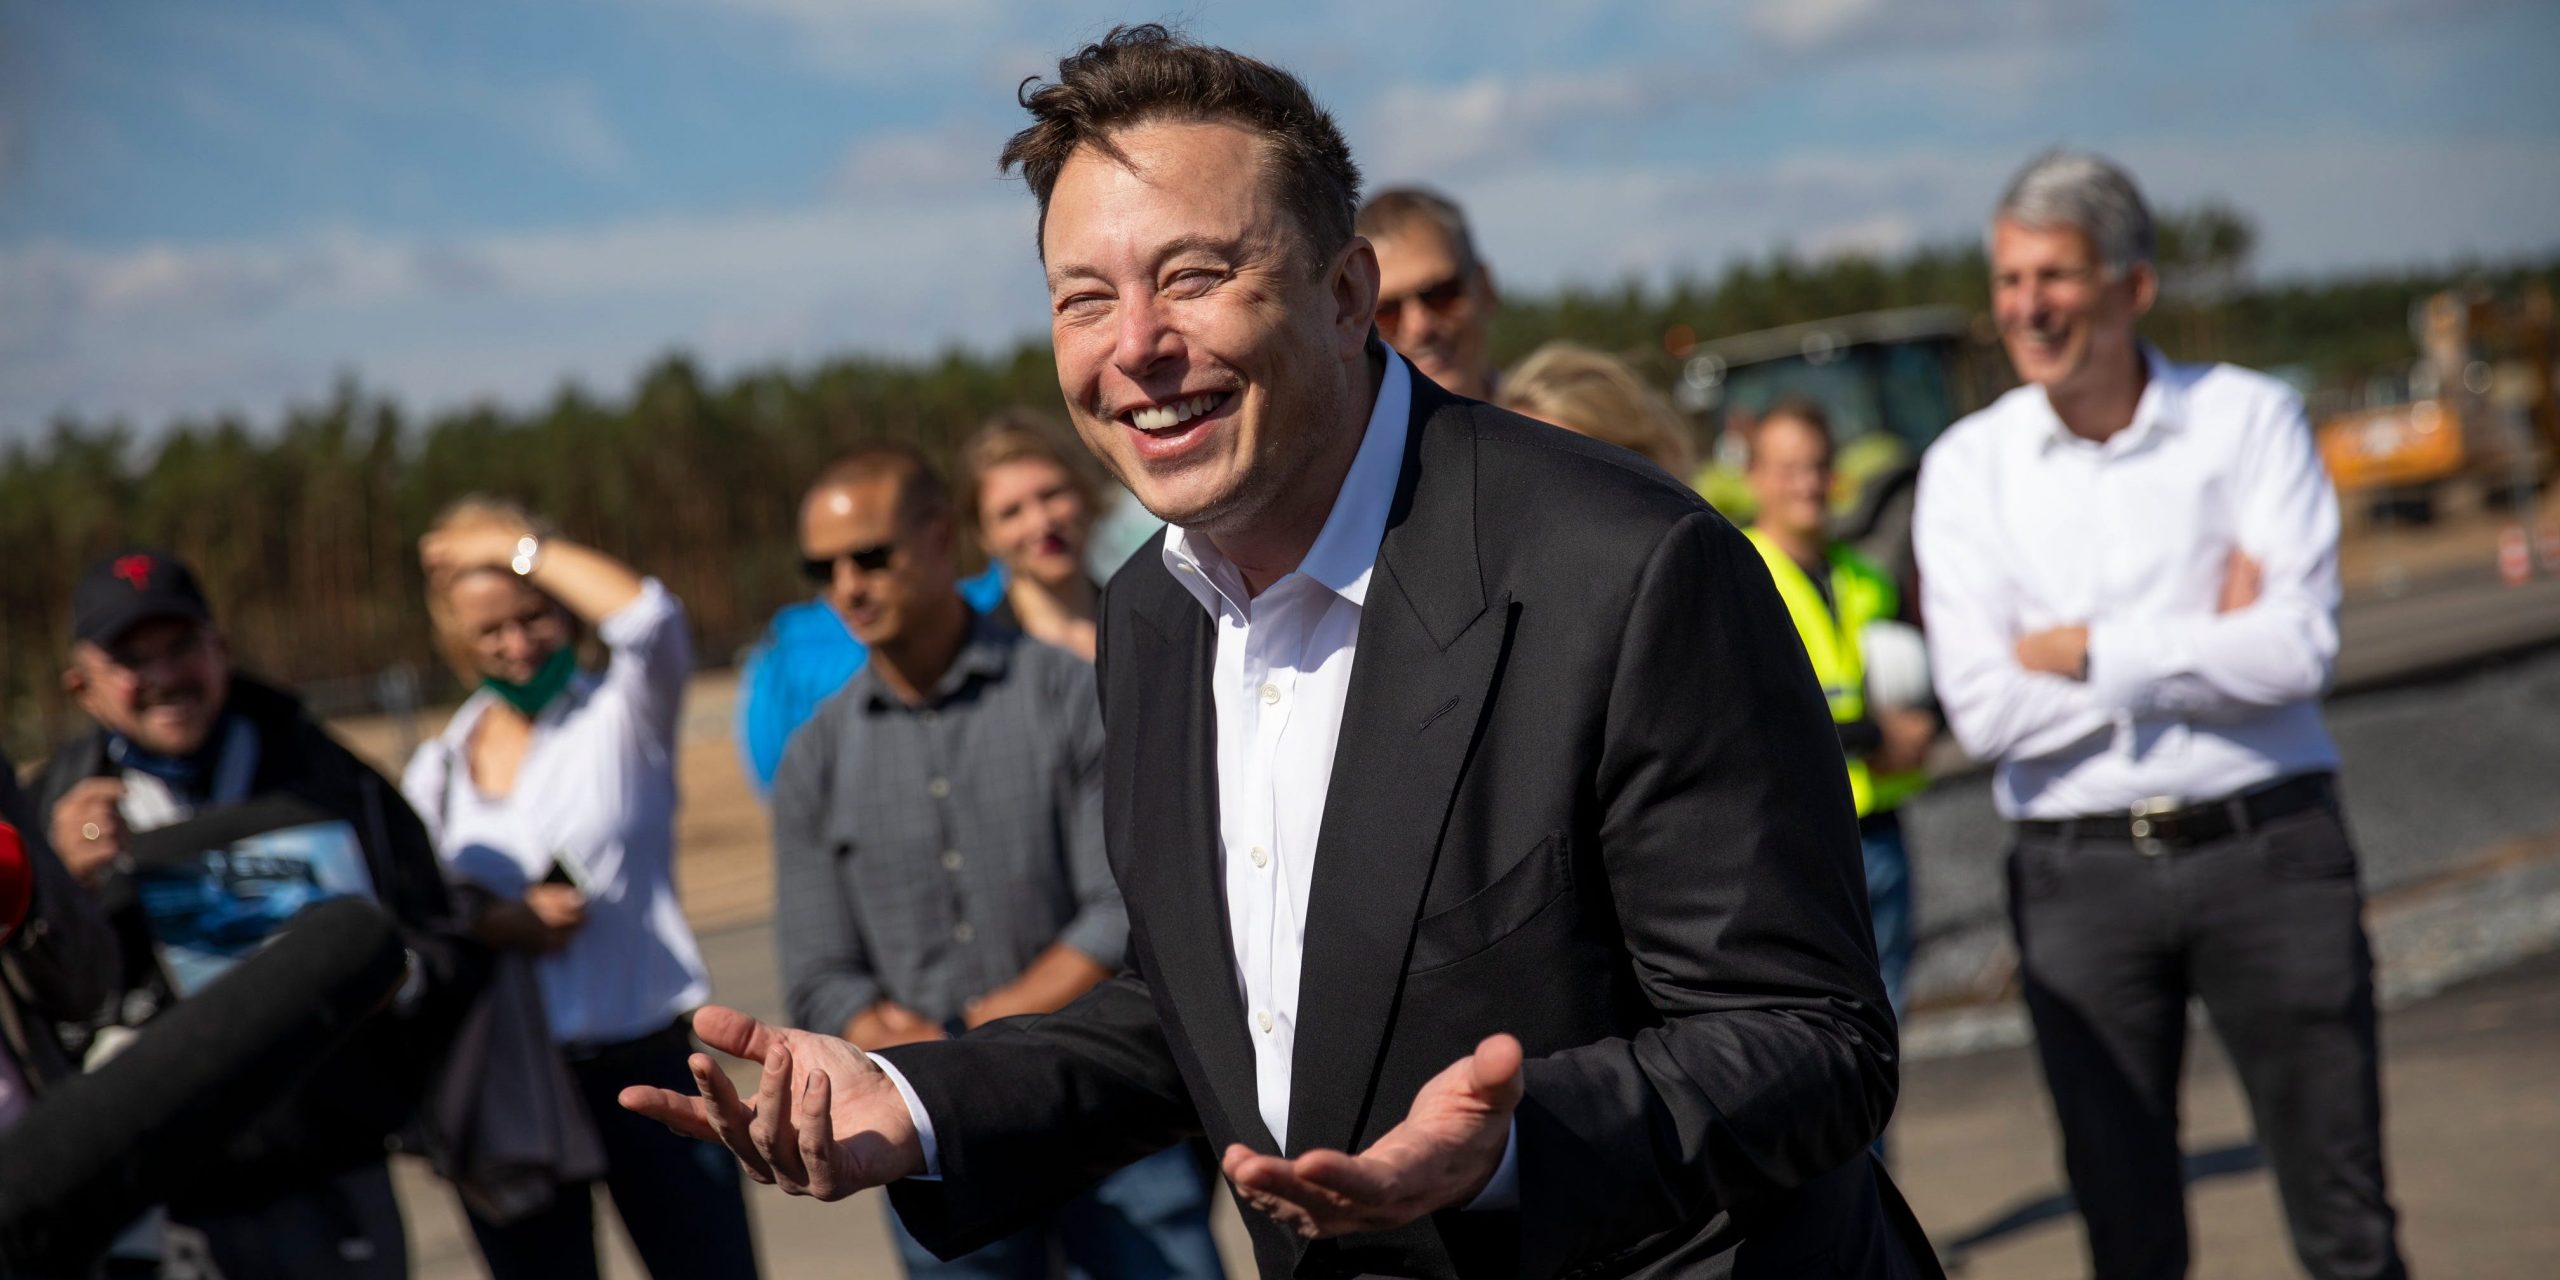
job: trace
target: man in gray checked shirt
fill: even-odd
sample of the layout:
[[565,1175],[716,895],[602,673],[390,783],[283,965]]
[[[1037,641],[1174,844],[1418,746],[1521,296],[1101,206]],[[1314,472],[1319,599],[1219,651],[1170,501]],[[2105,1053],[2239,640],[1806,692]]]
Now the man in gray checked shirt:
[[[1102,728],[1091,667],[970,610],[957,591],[956,535],[948,487],[920,453],[888,444],[860,450],[840,466],[854,481],[835,491],[828,522],[847,536],[831,562],[852,631],[870,648],[870,661],[790,739],[774,784],[779,959],[792,1022],[871,1050],[944,1036],[1000,1017],[1054,1011],[1121,967],[1129,925],[1103,850]],[[1046,1280],[1062,1256],[1091,1277],[1212,1277],[1222,1275],[1207,1225],[1207,1190],[1199,1166],[1178,1146],[1126,1168],[1024,1232],[950,1263],[939,1262],[891,1219],[910,1275]]]

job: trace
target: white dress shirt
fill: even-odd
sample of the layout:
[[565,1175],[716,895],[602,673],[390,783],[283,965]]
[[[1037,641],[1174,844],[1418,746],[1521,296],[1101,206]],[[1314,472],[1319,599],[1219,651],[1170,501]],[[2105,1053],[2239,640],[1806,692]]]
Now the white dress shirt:
[[1169,527],[1162,549],[1165,565],[1216,621],[1213,694],[1217,726],[1218,798],[1225,889],[1240,992],[1255,1054],[1258,1109],[1273,1137],[1285,1147],[1306,916],[1321,825],[1351,676],[1358,626],[1403,460],[1412,392],[1402,361],[1391,353],[1365,434],[1324,526],[1297,568],[1254,596],[1237,570],[1208,540],[1179,527]]
[[[2022,386],[1952,427],[1925,456],[1913,526],[1934,679],[1953,734],[1976,759],[1997,760],[1995,804],[2010,819],[2052,819],[2120,813],[2149,798],[2210,801],[2280,777],[2336,767],[2337,755],[2316,707],[2331,678],[2338,646],[2338,505],[2298,397],[2277,380],[2227,365],[2175,365],[2145,346],[2149,378],[2130,425],[2099,444],[2071,434],[2037,385]],[[2018,638],[2046,628],[2089,626],[2087,682],[2025,670],[2013,654]],[[2254,604],[2226,614],[2215,611],[2233,549],[2262,567],[2262,591]]]
[[538,714],[511,793],[489,797],[473,782],[465,757],[470,733],[496,696],[484,689],[465,701],[442,733],[415,753],[403,778],[402,792],[426,824],[449,874],[511,899],[543,879],[555,858],[575,871],[587,900],[585,920],[562,950],[538,958],[536,968],[553,1037],[558,1043],[610,1044],[657,1031],[710,997],[707,973],[672,882],[679,711],[692,660],[682,605],[655,579],[647,579],[639,596],[598,623],[597,633],[612,655],[603,675],[582,673]]
[[[1222,863],[1236,974],[1255,1057],[1258,1112],[1285,1150],[1306,917],[1322,820],[1351,678],[1358,627],[1401,469],[1409,430],[1412,385],[1404,360],[1390,352],[1364,436],[1324,525],[1297,568],[1257,594],[1249,593],[1238,570],[1206,538],[1169,525],[1162,548],[1164,564],[1216,622],[1213,674]],[[1516,1146],[1507,1145],[1498,1170],[1470,1209],[1508,1208],[1516,1203]],[[902,1075],[876,1056],[901,1092],[925,1142],[928,1169],[938,1171],[937,1153],[920,1101]]]

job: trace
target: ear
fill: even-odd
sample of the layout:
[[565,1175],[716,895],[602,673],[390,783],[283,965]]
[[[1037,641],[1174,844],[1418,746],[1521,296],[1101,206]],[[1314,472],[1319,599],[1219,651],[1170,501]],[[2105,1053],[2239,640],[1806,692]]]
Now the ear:
[[1334,308],[1332,319],[1338,356],[1345,360],[1361,359],[1374,320],[1380,288],[1381,275],[1375,248],[1365,237],[1354,235],[1343,249],[1327,279]]
[[1480,261],[1475,266],[1482,299],[1489,308],[1499,304],[1500,297],[1495,278],[1489,267]]
[[2132,286],[2134,314],[2138,317],[2148,314],[2158,299],[2159,279],[2155,268],[2150,263],[2136,263],[2128,273],[2128,283]]
[[103,721],[101,715],[103,708],[95,704],[102,695],[88,668],[99,659],[95,647],[84,641],[74,646],[71,664],[62,672],[62,686],[67,696],[91,719]]
[[919,541],[941,556],[948,557],[955,553],[957,542],[955,516],[946,512],[931,517],[918,532]]

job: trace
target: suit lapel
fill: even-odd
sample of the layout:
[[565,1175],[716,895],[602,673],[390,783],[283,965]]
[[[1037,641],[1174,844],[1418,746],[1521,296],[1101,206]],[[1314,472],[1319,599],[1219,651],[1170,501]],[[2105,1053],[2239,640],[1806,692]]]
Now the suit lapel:
[[1212,685],[1215,635],[1208,616],[1186,592],[1168,580],[1134,612],[1134,678],[1123,686],[1137,696],[1136,715],[1114,719],[1105,749],[1126,754],[1112,772],[1130,789],[1132,841],[1122,873],[1128,903],[1153,955],[1148,979],[1165,991],[1217,1097],[1198,1101],[1214,1104],[1227,1120],[1226,1131],[1260,1151],[1278,1150],[1255,1101],[1256,1068],[1237,985],[1220,864],[1216,729]]
[[1418,377],[1405,463],[1358,631],[1358,646],[1321,827],[1306,923],[1288,1123],[1289,1152],[1328,1146],[1347,1150],[1371,1131],[1370,1094],[1447,813],[1500,665],[1509,629],[1508,598],[1487,603],[1477,560],[1473,504],[1474,453],[1463,404]]

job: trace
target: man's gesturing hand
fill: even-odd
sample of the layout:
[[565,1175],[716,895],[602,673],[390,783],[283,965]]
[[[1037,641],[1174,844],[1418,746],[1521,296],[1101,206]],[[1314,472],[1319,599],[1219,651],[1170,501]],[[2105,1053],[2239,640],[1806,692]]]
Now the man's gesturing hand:
[[1522,1097],[1522,1046],[1508,1034],[1486,1038],[1474,1054],[1447,1067],[1420,1090],[1406,1118],[1356,1157],[1329,1150],[1310,1151],[1292,1160],[1259,1154],[1240,1144],[1227,1148],[1222,1167],[1243,1200],[1308,1239],[1392,1229],[1442,1209],[1467,1205],[1480,1195],[1499,1166],[1509,1140],[1512,1116]]
[[694,1015],[694,1032],[706,1044],[732,1056],[760,1061],[764,1069],[754,1098],[741,1100],[725,1074],[707,1054],[693,1054],[689,1061],[701,1094],[697,1096],[649,1086],[628,1087],[618,1096],[622,1107],[663,1123],[679,1134],[727,1146],[757,1181],[778,1185],[788,1193],[831,1201],[923,1171],[923,1152],[913,1121],[895,1085],[863,1051],[841,1039],[798,1030],[767,1027],[745,1013],[708,1005]]

